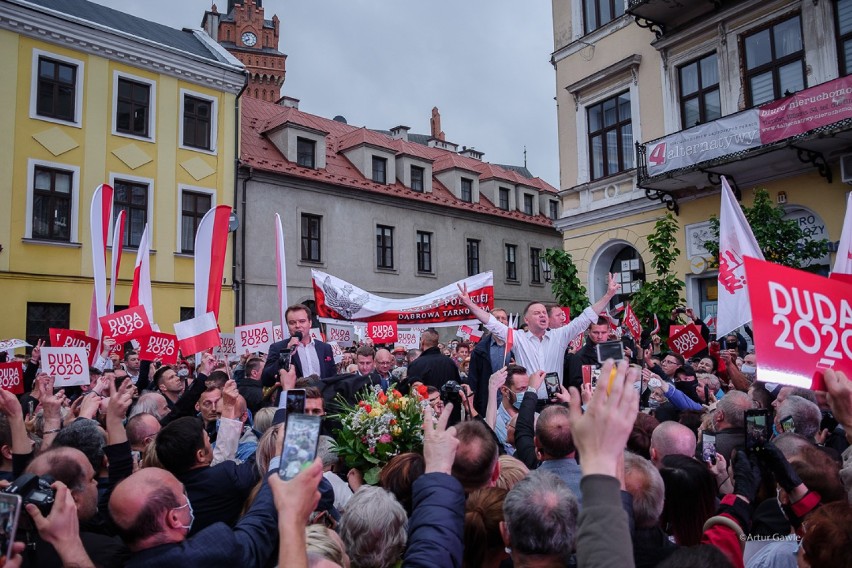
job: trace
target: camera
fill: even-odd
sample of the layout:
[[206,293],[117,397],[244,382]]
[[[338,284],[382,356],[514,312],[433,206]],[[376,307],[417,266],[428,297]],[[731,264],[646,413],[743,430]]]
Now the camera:
[[684,314],[686,313],[686,309],[682,307],[679,307],[675,309],[675,313],[678,314]]
[[462,387],[458,382],[451,380],[442,385],[440,391],[441,399],[444,404],[451,403],[457,408],[461,405],[462,401],[460,393]]
[[[54,480],[49,476],[39,476],[29,473],[25,473],[18,477],[6,488],[1,492],[20,496],[23,505],[32,504],[37,507],[43,516],[47,516],[50,512],[55,501],[55,491],[51,486]],[[35,527],[26,527],[22,517],[21,528],[29,530]]]
[[279,354],[278,365],[279,370],[283,369],[288,372],[290,368],[291,352],[288,348],[287,350],[284,350]]

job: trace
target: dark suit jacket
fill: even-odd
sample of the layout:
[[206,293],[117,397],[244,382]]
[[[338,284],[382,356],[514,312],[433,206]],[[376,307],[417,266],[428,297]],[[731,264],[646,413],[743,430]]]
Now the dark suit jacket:
[[[262,375],[262,380],[263,386],[271,386],[278,381],[278,362],[281,351],[285,348],[290,339],[274,343],[270,346]],[[315,349],[319,360],[320,368],[320,379],[333,376],[337,374],[332,349],[329,344],[319,341],[314,341]],[[297,377],[304,377],[298,350],[291,358],[291,364],[295,364]]]
[[188,498],[192,505],[195,518],[190,532],[190,536],[218,522],[233,526],[237,521],[244,502],[260,477],[253,459],[239,464],[233,461],[226,461],[213,466],[193,469],[176,476],[184,485]]
[[165,567],[187,568],[191,566],[268,566],[276,553],[279,539],[277,527],[278,515],[275,508],[271,491],[265,481],[251,508],[246,515],[241,518],[233,529],[222,523],[216,523],[202,530],[180,543],[165,544],[142,551],[133,554],[127,566],[167,568]]
[[458,367],[450,358],[442,354],[437,347],[433,347],[426,350],[408,366],[407,380],[409,384],[418,381],[422,382],[425,386],[432,386],[440,390],[442,385],[451,380],[460,382]]

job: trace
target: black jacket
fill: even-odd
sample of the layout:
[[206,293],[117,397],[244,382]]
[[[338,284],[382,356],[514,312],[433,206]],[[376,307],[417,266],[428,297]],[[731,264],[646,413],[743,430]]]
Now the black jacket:
[[494,342],[493,335],[487,334],[476,345],[470,356],[470,362],[467,381],[474,393],[474,406],[476,410],[483,417],[486,413],[488,398],[488,386],[490,377],[496,370],[492,368],[490,357],[490,351],[491,347]]
[[440,389],[442,385],[451,380],[459,382],[460,378],[458,368],[454,362],[448,357],[442,354],[437,346],[426,350],[408,366],[407,378],[409,383],[420,381],[425,385],[434,387]]
[[585,344],[576,353],[572,354],[567,358],[563,375],[563,386],[566,387],[575,386],[578,390],[582,388],[582,365],[598,365],[597,353],[594,343],[587,337]]

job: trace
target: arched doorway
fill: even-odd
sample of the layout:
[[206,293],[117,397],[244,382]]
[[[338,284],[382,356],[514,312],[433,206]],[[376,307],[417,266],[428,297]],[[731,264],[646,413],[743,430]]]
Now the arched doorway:
[[617,282],[621,285],[621,290],[611,301],[609,307],[611,308],[618,304],[629,300],[631,294],[639,289],[645,279],[645,269],[644,262],[638,251],[631,243],[621,240],[612,240],[601,247],[595,254],[590,264],[589,279],[589,291],[593,301],[606,293],[609,273],[614,273]]

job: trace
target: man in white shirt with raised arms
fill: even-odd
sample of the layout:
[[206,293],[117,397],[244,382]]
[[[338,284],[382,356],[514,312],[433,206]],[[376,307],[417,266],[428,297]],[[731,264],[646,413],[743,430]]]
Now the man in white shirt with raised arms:
[[[514,333],[512,350],[515,355],[516,362],[530,372],[541,371],[558,373],[561,385],[563,371],[564,353],[571,341],[578,335],[584,332],[598,317],[613,297],[618,293],[620,286],[614,279],[613,275],[609,273],[607,293],[591,306],[586,308],[579,316],[558,329],[549,329],[549,314],[544,304],[540,302],[532,302],[525,308],[524,321],[529,329],[525,332],[518,331]],[[476,318],[480,320],[493,335],[505,341],[507,337],[508,327],[473,302],[468,294],[466,285],[459,284],[460,298]],[[546,399],[546,389],[543,382],[537,392],[541,400]]]

